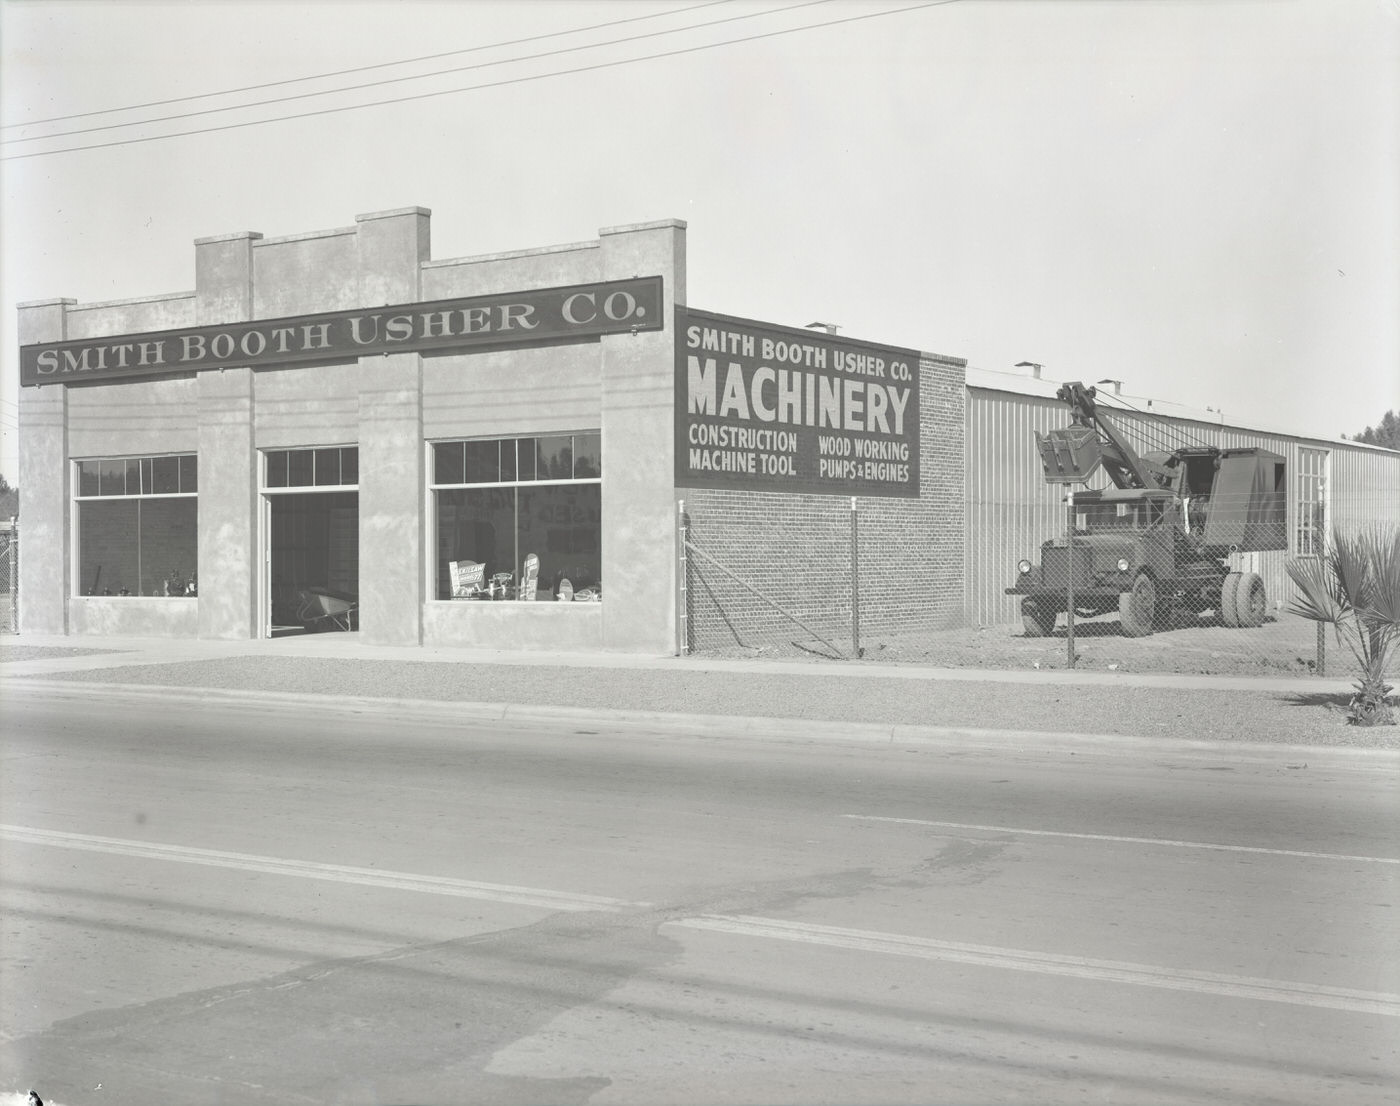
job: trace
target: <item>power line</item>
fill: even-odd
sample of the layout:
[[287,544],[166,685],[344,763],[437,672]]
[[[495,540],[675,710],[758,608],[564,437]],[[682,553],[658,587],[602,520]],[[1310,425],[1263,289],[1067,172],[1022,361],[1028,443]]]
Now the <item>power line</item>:
[[436,60],[448,57],[588,32],[661,17],[675,15],[730,2],[734,0],[707,0],[707,2],[681,8],[555,32],[450,51],[310,75],[210,92],[34,120],[19,123],[0,125],[0,130],[89,118],[100,115],[164,106],[201,99],[259,91],[265,89]]
[[[28,137],[0,139],[0,145],[51,140],[58,138],[135,127],[280,104],[401,83],[558,56],[588,50],[597,49],[745,20],[831,2],[831,0],[803,0],[797,4],[733,16],[685,27],[671,28],[600,42],[562,48],[521,56],[342,86],[323,90],[298,93],[218,107],[206,108],[131,121],[101,124]],[[296,83],[320,78],[307,77],[273,84]],[[397,62],[382,65],[404,64]]]
[[503,79],[478,85],[436,91],[360,104],[339,106],[257,120],[223,124],[157,135],[103,142],[45,151],[0,156],[0,161],[13,161],[73,152],[112,148],[182,137],[240,129],[275,122],[312,118],[371,107],[395,105],[462,93],[531,82],[555,77],[603,70],[641,62],[679,56],[739,44],[909,12],[954,3],[958,0],[928,0],[907,7],[853,16],[678,49],[521,77]]
[[1164,418],[1135,405],[1119,395],[1114,397],[1120,410],[1140,417],[1141,421],[1136,420],[1138,434],[1151,445],[1169,453],[1181,447],[1203,447],[1209,444],[1194,434],[1186,427],[1176,422],[1167,422]]

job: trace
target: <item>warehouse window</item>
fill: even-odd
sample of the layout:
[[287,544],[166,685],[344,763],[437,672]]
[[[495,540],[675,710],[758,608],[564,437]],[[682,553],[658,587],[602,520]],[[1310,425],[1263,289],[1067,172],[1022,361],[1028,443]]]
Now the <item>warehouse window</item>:
[[442,442],[432,444],[432,483],[436,512],[436,598],[600,600],[601,596],[601,485],[600,434],[595,431],[559,435]]
[[1296,524],[1296,551],[1298,556],[1321,556],[1325,550],[1327,535],[1326,504],[1326,480],[1327,450],[1299,448],[1299,473]]
[[77,592],[85,595],[181,597],[197,595],[197,458],[194,454],[93,459],[75,461],[75,523],[77,532],[78,568]]

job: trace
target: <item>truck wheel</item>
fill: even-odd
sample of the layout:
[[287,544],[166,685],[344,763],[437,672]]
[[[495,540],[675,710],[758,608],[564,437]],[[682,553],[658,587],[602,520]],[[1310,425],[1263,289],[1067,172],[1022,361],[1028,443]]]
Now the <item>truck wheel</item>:
[[1119,594],[1120,624],[1124,635],[1133,637],[1146,636],[1152,633],[1157,606],[1155,585],[1151,577],[1144,572],[1139,574],[1134,581],[1131,590]]
[[1022,599],[1021,612],[1025,636],[1032,637],[1050,636],[1053,632],[1056,624],[1057,613],[1031,597]]
[[1221,595],[1219,605],[1219,612],[1222,623],[1227,627],[1235,628],[1240,625],[1236,600],[1239,582],[1241,574],[1236,572],[1229,572],[1221,582]]
[[1234,603],[1237,622],[1238,626],[1253,628],[1263,625],[1267,611],[1267,599],[1265,587],[1261,577],[1255,572],[1240,573],[1235,592]]

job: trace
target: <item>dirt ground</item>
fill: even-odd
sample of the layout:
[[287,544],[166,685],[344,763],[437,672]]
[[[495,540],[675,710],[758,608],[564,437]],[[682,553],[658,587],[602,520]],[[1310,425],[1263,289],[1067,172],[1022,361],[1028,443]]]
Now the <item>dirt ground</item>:
[[[1123,636],[1116,614],[1075,622],[1076,669],[1131,672],[1308,678],[1318,673],[1318,635],[1315,623],[1282,612],[1255,629],[1228,629],[1209,615],[1192,624],[1178,625],[1138,639]],[[860,640],[863,662],[918,664],[931,667],[1013,669],[1068,667],[1067,631],[1062,617],[1053,637],[1028,637],[1020,624],[891,635],[863,632]],[[828,645],[812,639],[771,642],[723,651],[727,655],[771,658],[833,657]],[[1352,675],[1353,657],[1326,629],[1322,674],[1343,678]],[[849,633],[830,642],[848,655],[852,644]]]

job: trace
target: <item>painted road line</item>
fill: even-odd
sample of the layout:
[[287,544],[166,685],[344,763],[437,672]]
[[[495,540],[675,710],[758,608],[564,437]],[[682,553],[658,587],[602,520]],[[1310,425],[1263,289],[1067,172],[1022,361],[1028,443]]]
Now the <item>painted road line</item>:
[[1400,864],[1400,858],[1351,855],[1164,839],[1040,830],[1017,827],[959,823],[855,814],[847,814],[842,817],[854,820],[923,826],[948,829],[1076,839],[1080,840],[1186,848],[1353,862]]
[[0,839],[21,843],[286,876],[538,907],[555,911],[621,911],[650,907],[649,903],[631,902],[612,898],[400,872],[80,834],[0,824]]
[[1113,983],[1126,984],[1396,1017],[1400,1017],[1400,995],[1231,975],[970,944],[746,916],[707,915],[666,922],[668,926],[805,943],[822,946]]

